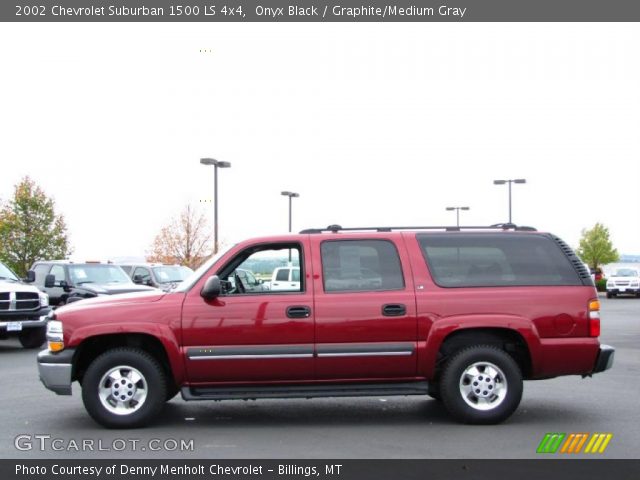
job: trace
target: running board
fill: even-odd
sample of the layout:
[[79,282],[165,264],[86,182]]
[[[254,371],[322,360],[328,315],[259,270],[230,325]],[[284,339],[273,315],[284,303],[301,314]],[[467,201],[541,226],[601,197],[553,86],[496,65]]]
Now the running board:
[[391,396],[424,395],[428,394],[428,382],[424,381],[399,383],[353,384],[307,385],[268,386],[228,387],[182,387],[181,393],[184,400],[217,400],[240,399],[248,400],[274,398],[304,398],[337,397]]

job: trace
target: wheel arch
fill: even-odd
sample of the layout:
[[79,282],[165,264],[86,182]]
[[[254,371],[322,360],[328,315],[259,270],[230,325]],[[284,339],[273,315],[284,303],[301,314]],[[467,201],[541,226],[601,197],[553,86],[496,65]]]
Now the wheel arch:
[[445,362],[455,353],[470,346],[482,344],[495,346],[509,353],[514,359],[520,368],[525,379],[531,378],[533,373],[533,354],[531,344],[532,338],[535,338],[535,333],[530,323],[528,329],[516,328],[504,324],[472,325],[467,326],[457,321],[455,325],[444,326],[431,333],[426,343],[426,352],[424,366],[426,372],[430,373],[429,378],[433,380],[437,379]]
[[160,364],[166,376],[168,385],[176,385],[180,383],[182,378],[181,371],[172,359],[172,355],[168,353],[166,344],[159,338],[148,333],[141,333],[126,332],[128,333],[100,334],[89,337],[82,341],[76,348],[73,360],[72,380],[77,380],[81,382],[86,370],[93,360],[105,352],[114,348],[125,347],[139,348],[153,356]]

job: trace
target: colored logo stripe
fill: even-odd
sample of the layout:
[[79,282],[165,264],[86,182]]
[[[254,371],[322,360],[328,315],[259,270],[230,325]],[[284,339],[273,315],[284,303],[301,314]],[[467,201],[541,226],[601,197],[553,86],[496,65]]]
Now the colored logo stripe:
[[589,433],[571,433],[567,438],[560,451],[560,453],[564,453],[575,454],[580,453],[582,448],[589,436]]
[[[598,453],[604,453],[614,435],[611,433],[595,433],[591,435],[590,433],[571,433],[567,435],[566,433],[551,432],[545,434],[536,451],[537,453],[550,454],[558,453],[568,454],[589,453],[593,454]],[[583,450],[585,443],[587,447]]]
[[537,449],[537,453],[548,453],[552,454],[556,452],[566,435],[565,433],[547,433],[541,442]]
[[585,453],[603,453],[607,447],[610,441],[613,436],[611,433],[594,433],[586,447]]

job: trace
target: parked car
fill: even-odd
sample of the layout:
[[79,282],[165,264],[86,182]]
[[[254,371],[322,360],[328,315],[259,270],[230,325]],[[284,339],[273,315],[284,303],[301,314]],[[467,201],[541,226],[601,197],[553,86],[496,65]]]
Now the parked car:
[[269,288],[273,291],[298,291],[300,288],[300,267],[278,267],[273,272]]
[[640,297],[640,269],[632,268],[618,268],[607,280],[606,286],[607,294],[607,298],[615,297],[620,294],[630,294]]
[[98,296],[147,291],[158,291],[154,288],[142,285],[137,285],[131,280],[120,266],[112,264],[95,262],[77,263],[66,260],[57,260],[55,261],[38,261],[34,263],[31,269],[35,278],[35,284],[46,291],[49,296],[50,305],[57,307],[75,301]]
[[172,265],[147,263],[145,264],[120,264],[119,266],[127,273],[134,283],[141,285],[145,285],[157,288],[164,289],[174,286],[190,276],[194,272],[191,268],[179,265]]
[[17,337],[24,348],[38,348],[45,342],[46,330],[46,316],[50,311],[48,295],[37,288],[24,282],[6,265],[0,262],[0,339],[5,339],[9,337]]
[[[104,426],[125,428],[144,425],[159,417],[165,401],[180,392],[186,401],[202,400],[411,395],[430,395],[441,400],[453,418],[463,423],[489,424],[504,421],[518,408],[523,391],[523,380],[540,380],[566,375],[588,376],[612,368],[614,348],[600,344],[600,303],[589,273],[570,247],[556,236],[509,224],[486,229],[388,228],[348,230],[337,227],[307,230],[300,233],[242,241],[208,261],[175,289],[85,300],[57,309],[48,325],[48,348],[38,355],[39,374],[44,386],[59,394],[71,395],[73,381],[81,383],[83,404],[93,419]],[[285,249],[299,262],[297,287],[289,291],[227,291],[222,280],[260,258],[275,258]],[[568,408],[576,397],[566,397]],[[549,397],[561,391],[549,389]]]

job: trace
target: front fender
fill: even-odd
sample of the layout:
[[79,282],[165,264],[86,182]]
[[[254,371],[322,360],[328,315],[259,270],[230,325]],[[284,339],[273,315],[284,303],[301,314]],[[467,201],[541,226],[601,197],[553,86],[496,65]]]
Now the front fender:
[[66,344],[71,347],[77,347],[82,343],[92,338],[109,335],[110,336],[137,334],[151,336],[160,341],[167,355],[174,381],[179,385],[185,381],[185,376],[184,365],[181,358],[178,339],[172,329],[167,325],[163,324],[139,322],[127,322],[117,325],[112,324],[96,325],[87,325],[74,329]]

